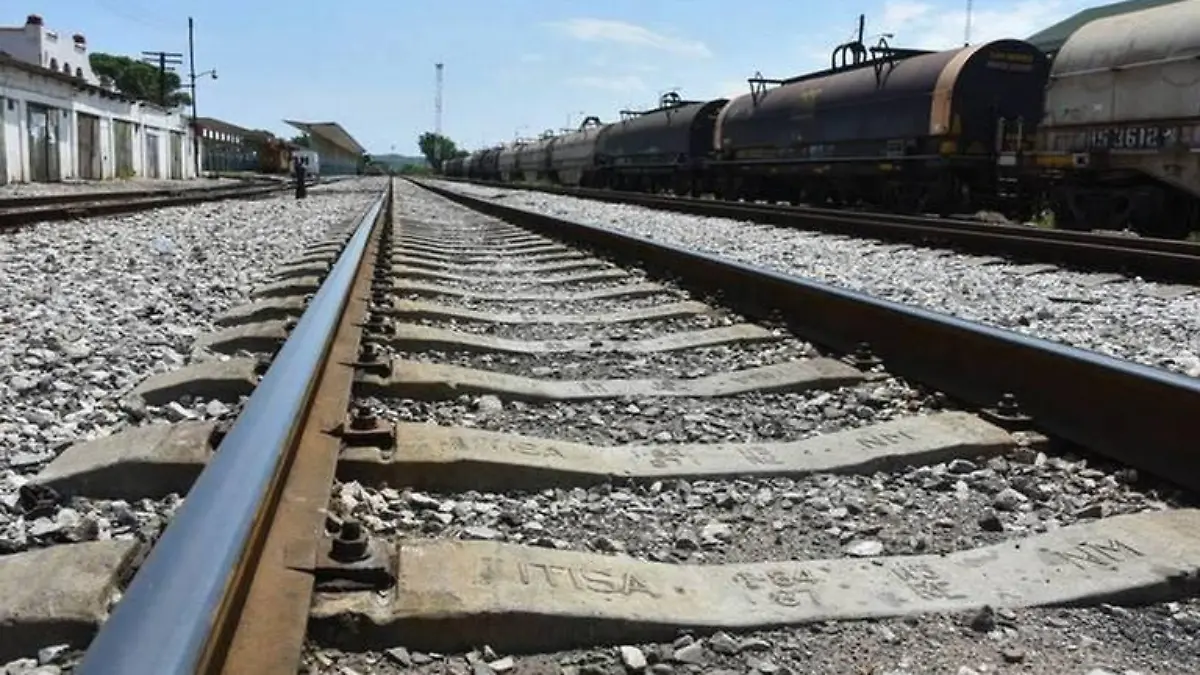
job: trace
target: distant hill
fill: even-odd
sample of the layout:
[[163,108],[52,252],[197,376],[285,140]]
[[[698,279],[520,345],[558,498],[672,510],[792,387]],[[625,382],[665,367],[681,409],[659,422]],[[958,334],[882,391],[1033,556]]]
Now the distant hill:
[[372,160],[388,165],[396,170],[411,165],[426,166],[427,163],[424,157],[416,156],[408,156],[397,154],[383,154],[377,155],[371,154]]

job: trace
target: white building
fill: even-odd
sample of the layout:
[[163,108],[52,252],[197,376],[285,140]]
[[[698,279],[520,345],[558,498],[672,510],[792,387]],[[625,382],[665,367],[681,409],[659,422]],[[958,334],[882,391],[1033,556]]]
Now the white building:
[[69,42],[45,28],[41,18],[32,14],[22,28],[0,28],[0,182],[52,182],[67,179],[104,179],[133,176],[178,179],[194,177],[191,135],[187,118],[177,111],[165,110],[152,103],[135,101],[101,85],[89,65],[86,41],[83,35],[74,35]]

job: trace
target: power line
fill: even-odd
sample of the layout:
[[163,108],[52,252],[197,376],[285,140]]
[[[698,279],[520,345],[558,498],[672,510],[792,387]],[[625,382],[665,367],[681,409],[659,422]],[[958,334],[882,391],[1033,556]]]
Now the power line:
[[107,11],[123,20],[138,24],[144,27],[159,30],[174,30],[174,22],[156,11],[134,3],[130,0],[98,0],[99,4]]

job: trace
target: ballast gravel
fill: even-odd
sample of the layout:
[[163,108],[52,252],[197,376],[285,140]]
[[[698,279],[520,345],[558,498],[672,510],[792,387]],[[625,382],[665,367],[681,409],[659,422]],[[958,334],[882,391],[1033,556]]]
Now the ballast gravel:
[[983,257],[936,249],[899,247],[867,239],[854,239],[751,222],[678,214],[636,206],[608,203],[523,190],[502,189],[439,181],[438,186],[467,195],[499,200],[511,206],[606,227],[855,290],[879,297],[1193,376],[1200,377],[1200,292],[1165,300],[1148,294],[1162,289],[1164,285],[1135,278],[1094,285],[1095,275],[1061,269],[1032,275],[1020,274],[1018,264],[991,264]]
[[[821,474],[795,479],[664,480],[646,484],[611,482],[592,487],[503,493],[418,491],[400,486],[376,488],[348,482],[335,487],[330,510],[359,518],[377,536],[485,539],[675,563],[711,563],[945,552],[970,548],[1115,514],[1169,508],[1183,504],[1186,498],[1123,467],[1019,445],[1001,456],[972,458],[858,475]],[[533,655],[510,655],[481,644],[467,654],[430,654],[398,647],[380,652],[349,653],[308,647],[301,671],[312,674],[421,673],[561,673],[565,675],[871,673],[875,675],[1046,673],[1069,675],[1164,675],[1200,671],[1200,603],[1192,600],[1132,609],[1103,605],[1097,608],[1020,610],[990,608],[962,614],[921,616],[902,620],[829,622],[775,631],[679,636],[673,643],[620,645]],[[755,394],[719,399],[630,399],[568,403],[521,403],[486,395],[427,402],[400,399],[359,401],[393,420],[470,427],[594,444],[789,441],[946,408],[941,397],[884,374],[853,387],[799,394]],[[406,197],[411,210],[467,220],[472,218],[417,193]],[[681,376],[697,352],[692,349],[656,366],[660,377]],[[570,355],[545,355],[536,361],[546,374],[563,373],[577,363]],[[640,337],[690,327],[693,319],[637,325]],[[599,359],[586,367],[589,377],[617,377],[623,368]],[[535,339],[546,327],[506,326],[497,330],[514,339]],[[737,348],[748,354],[771,343]],[[478,354],[462,362],[484,364]],[[521,311],[542,311],[533,302]]]
[[705,314],[698,314],[679,318],[604,324],[502,324],[434,318],[404,318],[406,323],[462,332],[518,340],[566,340],[583,339],[610,340],[614,339],[635,340],[654,337],[674,332],[700,331],[711,328],[732,325],[732,321],[724,317]]
[[551,381],[624,378],[657,379],[667,372],[678,373],[678,379],[690,379],[807,359],[813,354],[812,346],[794,339],[781,339],[773,341],[744,345],[725,345],[664,352],[638,353],[607,352],[599,353],[523,355],[487,352],[441,351],[399,351],[396,355],[407,360],[433,364],[452,365]]
[[186,400],[159,408],[137,405],[124,395],[149,375],[174,370],[186,364],[194,337],[213,328],[212,319],[225,310],[246,301],[251,290],[267,282],[271,268],[300,253],[305,244],[327,237],[352,222],[384,185],[378,178],[345,182],[313,189],[304,201],[285,195],[253,201],[238,200],[148,211],[117,217],[32,226],[0,237],[0,370],[7,374],[0,382],[0,555],[62,542],[114,537],[153,538],[178,504],[178,498],[128,503],[77,498],[35,511],[21,489],[31,477],[68,445],[154,421],[228,418],[237,408],[214,400]]

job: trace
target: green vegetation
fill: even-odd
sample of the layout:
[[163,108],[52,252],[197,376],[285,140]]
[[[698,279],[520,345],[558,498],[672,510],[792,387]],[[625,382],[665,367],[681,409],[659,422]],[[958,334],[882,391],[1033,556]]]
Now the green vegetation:
[[397,171],[398,175],[411,175],[415,176],[432,174],[433,170],[429,165],[409,164],[402,167]]
[[[106,78],[114,84],[119,92],[127,96],[141,100],[159,102],[160,92],[160,74],[157,66],[127,57],[93,52],[89,57],[90,66],[97,77]],[[191,98],[188,93],[181,91],[182,83],[180,76],[174,72],[166,71],[165,76],[166,106],[171,107],[191,104]]]
[[440,172],[443,162],[450,159],[467,156],[467,152],[458,149],[456,143],[446,136],[430,132],[425,132],[418,138],[418,146],[429,165],[435,170]]

